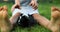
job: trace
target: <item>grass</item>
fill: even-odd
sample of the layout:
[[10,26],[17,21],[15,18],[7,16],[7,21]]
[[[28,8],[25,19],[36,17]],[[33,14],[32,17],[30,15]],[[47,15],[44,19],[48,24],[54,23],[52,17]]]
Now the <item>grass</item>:
[[[44,3],[45,4],[41,3],[38,5],[39,14],[40,14],[48,19],[50,19],[51,13],[51,9],[50,8],[51,6],[55,6],[60,7],[60,5],[58,4],[56,4]],[[28,28],[16,27],[15,31],[18,32],[51,32],[51,31],[40,25],[36,24],[35,26]],[[12,16],[11,9],[11,8],[13,4],[11,3],[0,3],[0,6],[7,5],[8,6],[8,10],[9,18]]]

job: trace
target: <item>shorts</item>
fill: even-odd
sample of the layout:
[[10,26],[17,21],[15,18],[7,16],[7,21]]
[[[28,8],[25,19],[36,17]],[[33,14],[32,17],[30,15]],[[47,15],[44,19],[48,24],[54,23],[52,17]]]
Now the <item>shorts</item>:
[[27,16],[29,13],[29,15],[36,14],[36,13],[39,14],[38,11],[38,9],[34,10],[31,6],[25,6],[27,7],[24,6],[22,7],[21,8],[21,9],[16,8],[12,13],[12,17],[13,16],[17,13],[19,13],[23,14]]

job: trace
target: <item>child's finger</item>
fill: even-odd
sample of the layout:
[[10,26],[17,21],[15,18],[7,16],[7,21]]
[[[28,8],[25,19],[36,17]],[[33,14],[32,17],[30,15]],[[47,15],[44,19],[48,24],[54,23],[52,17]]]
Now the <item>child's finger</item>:
[[31,2],[29,5],[30,6],[32,6]]
[[33,8],[34,8],[35,10],[39,7],[35,4]]

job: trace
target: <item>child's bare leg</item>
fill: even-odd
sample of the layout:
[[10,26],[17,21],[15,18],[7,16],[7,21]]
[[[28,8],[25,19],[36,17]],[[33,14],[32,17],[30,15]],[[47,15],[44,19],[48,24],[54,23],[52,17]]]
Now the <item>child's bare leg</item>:
[[16,22],[19,15],[20,17],[20,13],[19,12],[15,13],[16,14],[9,19],[8,16],[8,11],[6,10],[8,10],[7,6],[4,6],[0,8],[0,31],[3,32],[10,32],[10,31],[13,27],[12,28],[13,24],[17,23]]
[[48,27],[50,22],[49,20],[42,16],[38,14],[33,14],[34,19],[36,19],[38,23],[44,26],[45,27],[50,29],[52,27]]
[[58,17],[60,13],[60,12],[56,11],[50,15],[53,17],[51,17],[51,21],[50,21],[44,17],[38,14],[33,14],[33,16],[37,21],[38,23],[44,26],[49,29],[53,32],[58,32],[59,28],[58,30],[59,25],[58,24],[60,19],[58,19],[58,20],[59,21],[55,22],[57,19],[57,17],[60,18]]
[[12,25],[16,23],[17,20],[20,15],[20,13],[16,13],[15,15],[10,18],[10,21]]
[[59,26],[60,28],[60,10],[58,8],[54,7],[52,7],[51,10],[52,10],[51,13],[51,24],[49,24],[53,26],[52,27],[53,32],[60,32],[59,30],[60,30]]
[[[18,8],[17,4],[15,5],[13,5],[11,11],[12,11],[12,15],[10,19],[9,19],[12,25],[16,23],[17,20],[20,15],[20,11],[19,13],[20,9],[16,9]],[[17,6],[17,8],[14,7]]]
[[7,6],[2,6],[4,7],[0,8],[0,32],[9,32],[11,30],[11,26],[10,22],[8,18],[8,14],[7,10],[8,10]]

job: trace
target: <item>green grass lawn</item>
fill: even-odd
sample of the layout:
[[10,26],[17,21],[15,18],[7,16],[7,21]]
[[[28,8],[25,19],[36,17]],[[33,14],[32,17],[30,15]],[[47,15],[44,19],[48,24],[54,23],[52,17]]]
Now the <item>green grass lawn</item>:
[[[58,4],[51,4],[47,3],[43,4],[43,2],[41,5],[41,2],[38,6],[39,14],[40,14],[48,19],[50,19],[51,13],[51,8],[50,10],[51,6],[55,6],[60,7],[60,5]],[[51,32],[51,31],[40,25],[36,24],[36,25],[30,28],[28,28],[16,27],[15,31],[18,32]],[[9,18],[12,16],[11,9],[11,8],[13,4],[11,3],[0,3],[0,6],[7,5],[8,6],[8,10]]]

